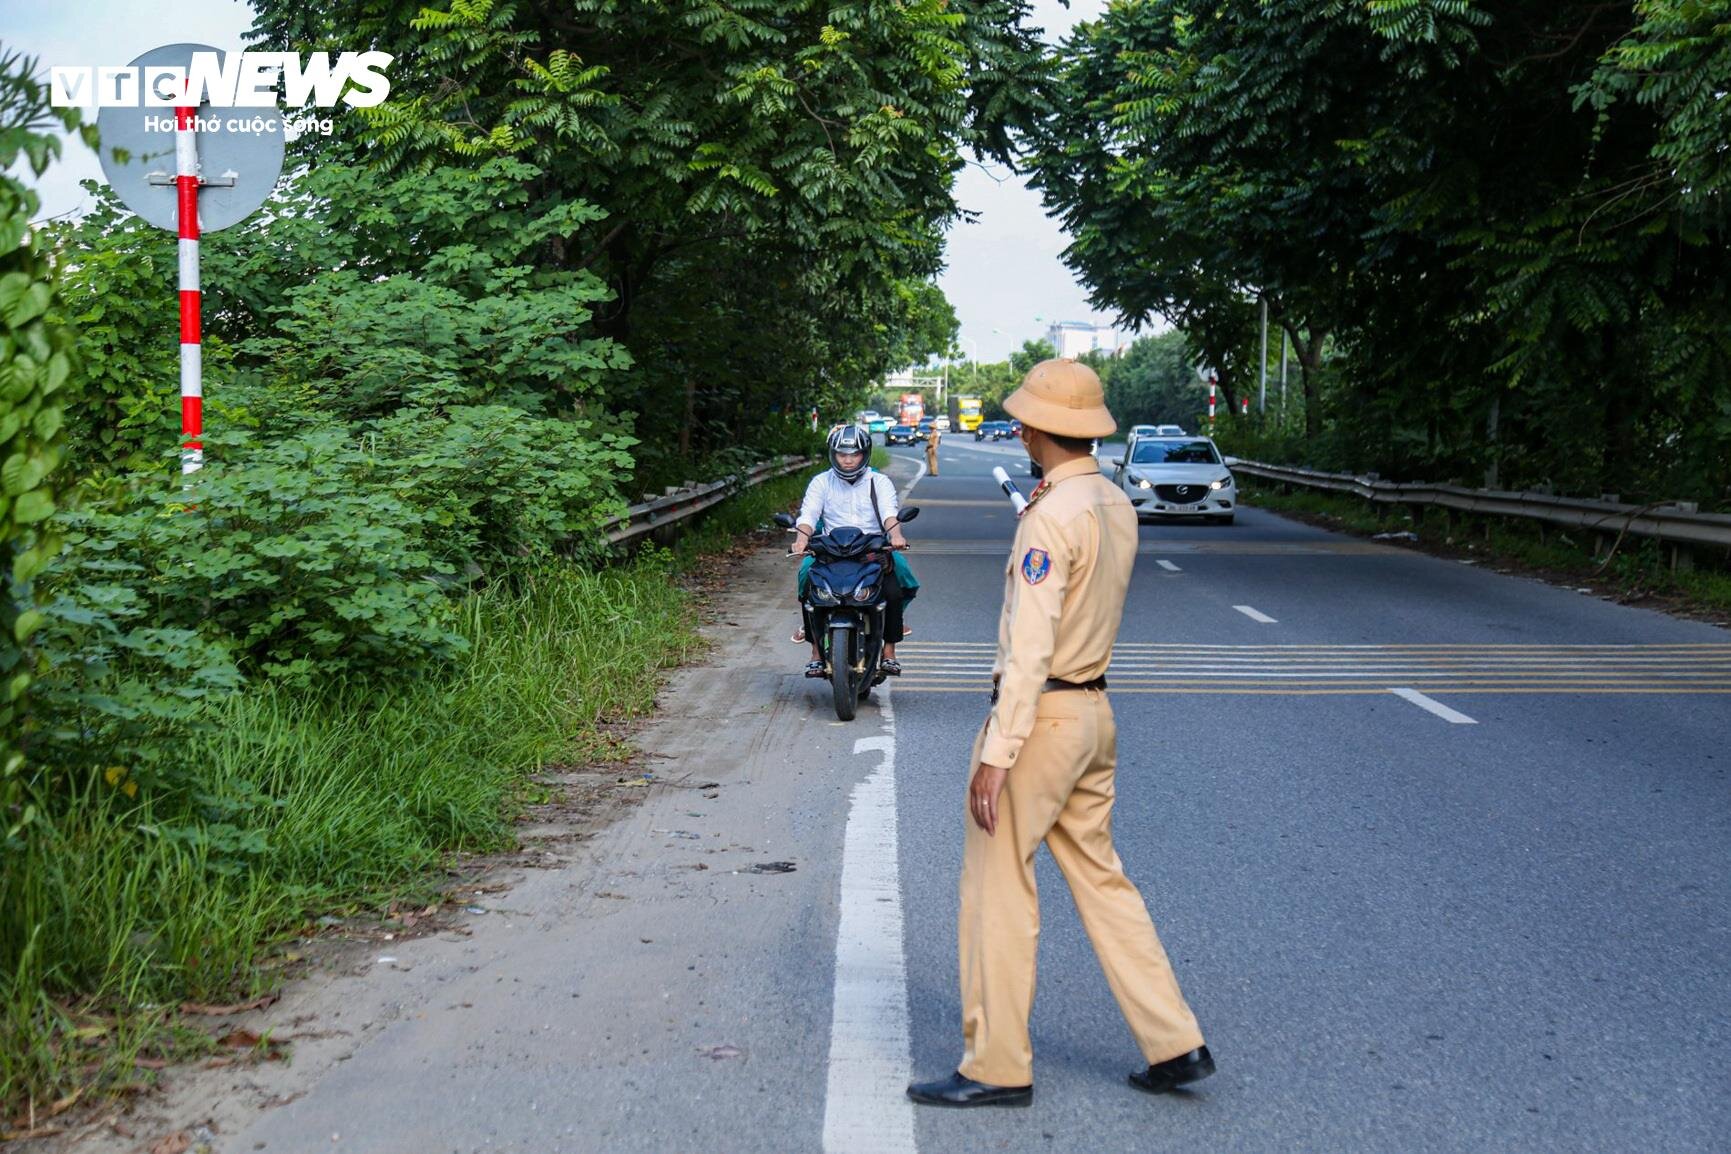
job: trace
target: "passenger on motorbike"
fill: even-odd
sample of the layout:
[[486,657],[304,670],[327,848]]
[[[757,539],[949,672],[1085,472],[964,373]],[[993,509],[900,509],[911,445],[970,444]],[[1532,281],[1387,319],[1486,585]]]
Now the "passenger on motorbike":
[[[871,434],[864,427],[848,424],[833,429],[827,438],[830,469],[814,477],[808,486],[800,509],[791,555],[802,555],[821,521],[826,532],[841,527],[851,527],[872,533],[884,532],[892,548],[901,549],[907,545],[898,521],[899,503],[893,482],[867,464],[872,446]],[[883,566],[883,595],[885,599],[885,636],[880,671],[890,676],[899,676],[903,670],[894,656],[894,640],[900,640],[904,633],[903,588],[896,569],[899,556],[892,554]],[[820,679],[827,676],[821,646],[809,616],[797,638],[811,642],[812,660],[806,667],[806,676]]]

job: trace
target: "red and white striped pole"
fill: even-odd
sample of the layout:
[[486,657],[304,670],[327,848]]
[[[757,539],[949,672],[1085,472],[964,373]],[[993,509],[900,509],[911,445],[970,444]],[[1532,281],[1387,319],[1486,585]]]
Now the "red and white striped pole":
[[195,125],[197,107],[176,107],[176,181],[178,216],[180,332],[180,382],[183,440],[180,469],[184,477],[197,471],[202,464],[202,369],[198,202],[200,183]]
[[1211,378],[1209,384],[1209,396],[1208,401],[1209,405],[1208,416],[1211,431],[1214,426],[1216,414],[1216,395],[1217,385],[1215,380]]

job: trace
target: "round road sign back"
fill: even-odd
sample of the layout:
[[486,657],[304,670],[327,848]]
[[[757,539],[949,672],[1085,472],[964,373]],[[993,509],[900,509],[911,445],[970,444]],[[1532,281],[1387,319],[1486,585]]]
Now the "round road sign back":
[[[198,201],[201,233],[219,230],[239,222],[258,209],[271,194],[283,165],[285,145],[285,115],[280,107],[214,107],[205,103],[196,112],[200,122],[196,136],[201,180]],[[107,179],[125,205],[151,224],[172,231],[177,229],[175,108],[107,106],[100,109],[101,163]],[[173,44],[151,50],[130,62],[134,67],[167,66],[189,67],[194,52],[225,53],[202,44]],[[125,164],[115,160],[111,150],[118,147],[129,153]]]

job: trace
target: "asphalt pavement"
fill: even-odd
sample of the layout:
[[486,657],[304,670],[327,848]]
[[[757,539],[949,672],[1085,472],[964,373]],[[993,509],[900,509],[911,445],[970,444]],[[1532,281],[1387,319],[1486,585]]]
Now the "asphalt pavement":
[[[1727,772],[1731,767],[1731,633],[1398,548],[1356,541],[1246,508],[1232,527],[1147,522],[1110,680],[1121,733],[1115,836],[1128,873],[1140,886],[1220,1068],[1191,1093],[1150,1099],[1124,1084],[1138,1059],[1054,865],[1041,853],[1042,933],[1035,1014],[1036,1102],[1029,1111],[918,1112],[921,1150],[1719,1150],[1731,1131],[1731,929]],[[939,475],[917,483],[913,563],[922,582],[895,696],[912,1059],[921,1078],[952,1070],[960,1051],[954,921],[968,750],[985,710],[999,589],[1014,520],[986,477],[995,463],[1027,478],[1019,448],[947,440]]]
[[1056,870],[1041,853],[1043,923],[1034,1018],[1035,1102],[1029,1110],[916,1110],[901,1093],[908,1079],[944,1076],[961,1057],[955,922],[969,748],[982,719],[1014,514],[989,475],[1000,464],[1033,488],[1020,447],[947,437],[938,476],[921,476],[923,452],[897,447],[891,472],[923,513],[908,529],[921,588],[900,655],[907,672],[845,724],[834,719],[827,684],[802,678],[791,562],[768,554],[743,561],[731,594],[719,599],[710,660],[676,673],[642,747],[642,799],[613,826],[530,869],[508,894],[483,895],[463,932],[403,944],[332,984],[302,983],[269,1013],[298,1050],[273,1083],[241,1070],[208,1094],[254,1095],[263,1112],[224,1125],[226,1151],[975,1151],[1721,1151],[1731,1130],[1731,829],[1731,632],[1243,510],[1232,527],[1147,523],[1111,674],[1121,742],[1114,830],[1220,1067],[1193,1091],[1149,1098],[1124,1082],[1139,1060]]

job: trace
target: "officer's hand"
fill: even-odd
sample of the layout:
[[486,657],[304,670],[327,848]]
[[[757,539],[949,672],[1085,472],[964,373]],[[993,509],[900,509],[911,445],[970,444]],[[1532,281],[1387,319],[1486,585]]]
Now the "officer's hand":
[[999,798],[1007,779],[1008,769],[981,763],[977,767],[970,786],[969,804],[971,814],[976,824],[990,836],[994,835],[997,822]]

